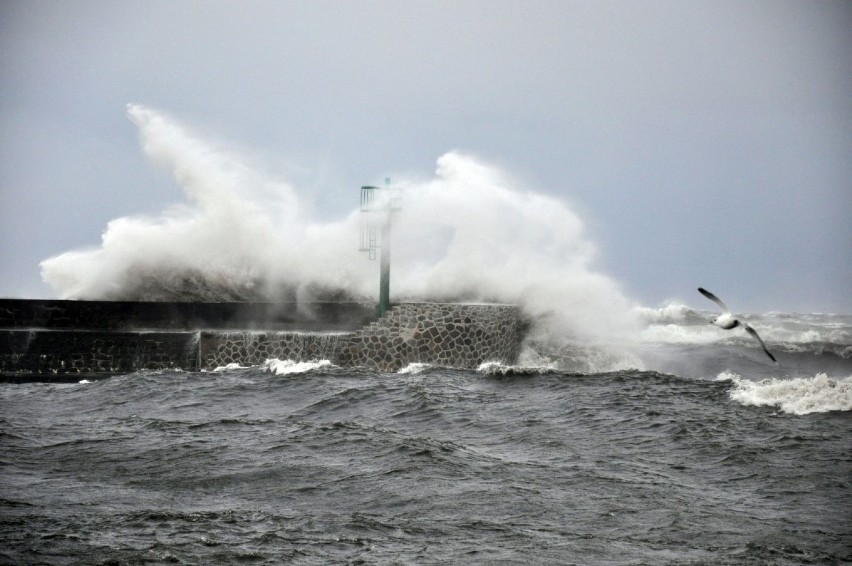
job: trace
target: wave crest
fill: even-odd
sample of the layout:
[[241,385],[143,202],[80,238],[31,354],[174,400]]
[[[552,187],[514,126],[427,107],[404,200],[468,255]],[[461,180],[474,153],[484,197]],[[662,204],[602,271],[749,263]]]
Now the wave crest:
[[832,379],[822,372],[810,378],[776,379],[775,378],[758,381],[749,381],[736,374],[724,372],[717,376],[717,380],[733,381],[734,386],[729,392],[730,398],[744,405],[753,406],[774,406],[786,413],[798,415],[836,411],[852,411],[852,376],[840,379]]
[[557,372],[556,368],[516,365],[508,365],[498,362],[484,362],[477,368],[477,372],[487,375],[514,376],[522,376],[539,375]]
[[644,321],[649,324],[674,323],[683,323],[689,321],[706,322],[706,319],[697,311],[686,305],[679,303],[671,303],[659,308],[638,307],[634,310],[641,318]]
[[322,369],[337,367],[328,360],[324,360],[305,362],[299,362],[292,360],[271,359],[264,362],[260,367],[266,371],[278,375],[289,375],[306,373]]

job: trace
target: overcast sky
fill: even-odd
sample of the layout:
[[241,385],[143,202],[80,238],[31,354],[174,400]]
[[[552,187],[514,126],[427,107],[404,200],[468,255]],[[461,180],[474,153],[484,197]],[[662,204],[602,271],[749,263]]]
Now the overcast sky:
[[242,150],[271,175],[286,178],[306,193],[316,217],[340,218],[358,205],[358,187],[397,172],[430,177],[439,156],[457,149],[504,168],[535,191],[560,197],[582,216],[600,253],[597,268],[620,283],[626,295],[651,307],[672,299],[712,309],[694,290],[700,284],[721,295],[736,311],[852,311],[852,3],[839,1],[657,2],[488,1],[54,2],[4,0],[0,14],[0,296],[51,297],[54,291],[40,280],[39,261],[74,248],[97,246],[108,221],[119,216],[155,213],[184,198],[168,174],[148,164],[125,106],[134,102],[164,111],[209,137]]

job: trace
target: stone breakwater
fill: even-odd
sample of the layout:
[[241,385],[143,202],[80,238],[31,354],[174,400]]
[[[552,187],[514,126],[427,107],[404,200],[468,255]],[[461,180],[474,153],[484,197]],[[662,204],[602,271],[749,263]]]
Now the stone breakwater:
[[234,363],[245,366],[258,365],[269,359],[300,361],[326,360],[343,367],[365,366],[385,371],[396,371],[414,362],[471,369],[490,361],[512,364],[517,358],[526,327],[519,309],[513,305],[429,303],[405,303],[394,306],[382,319],[370,318],[366,304],[334,303],[295,305],[210,304],[181,304],[0,300],[0,378],[7,380],[73,380],[84,374],[107,375],[141,370],[180,369],[191,371],[208,370]]
[[243,366],[257,366],[270,359],[301,361],[325,360],[334,361],[338,359],[342,341],[347,341],[351,333],[271,332],[246,331],[248,332],[201,332],[199,348],[200,354],[199,369],[210,370],[230,364],[237,364]]
[[404,303],[394,307],[381,319],[353,333],[297,333],[277,332],[203,333],[200,341],[202,369],[211,369],[233,363],[244,365],[258,365],[268,359],[289,359],[297,361],[328,360],[338,366],[366,366],[385,371],[396,371],[412,363],[422,363],[472,369],[484,362],[493,361],[513,363],[518,355],[525,328],[518,307],[511,305],[425,303]]

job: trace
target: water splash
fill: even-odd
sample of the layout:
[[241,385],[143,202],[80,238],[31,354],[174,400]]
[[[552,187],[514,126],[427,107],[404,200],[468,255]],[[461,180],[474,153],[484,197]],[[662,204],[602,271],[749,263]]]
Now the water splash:
[[328,360],[324,360],[307,362],[302,362],[291,360],[272,359],[265,362],[261,365],[261,369],[277,375],[287,375],[307,373],[312,371],[336,367]]
[[417,375],[434,367],[433,365],[425,363],[414,362],[409,364],[405,367],[396,372],[401,375]]
[[[169,168],[187,198],[183,204],[166,208],[158,217],[121,217],[108,223],[98,248],[73,250],[41,262],[43,278],[61,298],[98,299],[227,301],[236,300],[308,300],[326,297],[370,298],[376,293],[376,265],[358,253],[356,243],[360,219],[355,207],[345,218],[330,222],[307,217],[298,192],[291,184],[271,179],[250,167],[237,154],[205,142],[165,114],[132,104],[127,115],[138,126],[142,147],[152,162]],[[577,340],[622,340],[638,331],[634,304],[625,297],[614,280],[593,268],[597,249],[585,234],[584,221],[563,201],[526,189],[499,168],[457,151],[440,156],[433,180],[408,183],[394,228],[392,299],[484,300],[520,304],[528,315],[551,330],[549,334]]]

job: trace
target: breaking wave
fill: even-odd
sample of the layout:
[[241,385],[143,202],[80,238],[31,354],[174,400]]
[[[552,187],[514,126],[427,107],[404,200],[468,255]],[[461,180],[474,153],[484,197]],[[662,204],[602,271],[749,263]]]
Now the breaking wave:
[[[303,204],[304,195],[289,183],[271,179],[246,164],[239,155],[206,142],[163,113],[142,106],[129,105],[128,116],[138,126],[142,147],[152,162],[170,169],[186,197],[186,203],[169,207],[155,217],[132,216],[113,219],[104,230],[99,247],[69,251],[41,262],[43,279],[64,299],[237,301],[254,300],[309,300],[374,297],[377,286],[377,267],[356,249],[362,213],[355,208],[342,219],[321,221],[310,217]],[[624,340],[636,335],[640,327],[635,307],[612,278],[593,269],[597,250],[585,234],[584,222],[565,202],[530,190],[495,166],[457,151],[439,157],[434,178],[424,181],[399,179],[404,190],[401,208],[394,220],[392,299],[495,301],[522,305],[529,316],[556,333],[577,340]]]
[[434,365],[425,363],[413,362],[398,371],[397,373],[403,375],[416,375],[435,367]]
[[774,378],[757,381],[749,381],[736,374],[724,372],[717,376],[717,380],[725,380],[732,381],[734,385],[729,394],[731,399],[744,405],[757,406],[774,406],[786,413],[798,415],[836,411],[852,411],[852,376],[834,380],[822,372],[810,378],[778,379]]
[[[820,355],[827,354],[844,359],[852,359],[852,316],[828,314],[768,313],[744,315],[744,319],[757,330],[770,349],[784,352]],[[681,304],[673,304],[658,309],[644,308],[636,309],[646,325],[641,332],[641,342],[649,344],[702,345],[754,345],[753,340],[740,330],[726,331],[708,323],[715,314],[708,311],[697,311]]]
[[538,366],[534,365],[530,366],[521,364],[517,365],[508,365],[498,362],[485,362],[478,367],[476,371],[484,375],[497,376],[528,376],[549,374],[557,371],[554,367]]
[[287,375],[307,373],[318,370],[336,367],[328,360],[324,360],[305,362],[301,362],[290,360],[271,359],[266,361],[259,367],[263,370],[276,375]]
[[638,307],[635,310],[638,316],[647,324],[682,324],[688,322],[696,323],[706,321],[699,312],[686,305],[679,303],[671,303],[660,308]]

